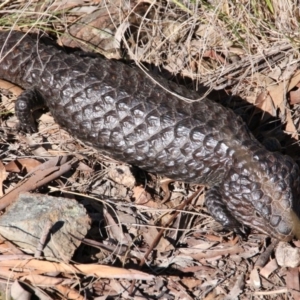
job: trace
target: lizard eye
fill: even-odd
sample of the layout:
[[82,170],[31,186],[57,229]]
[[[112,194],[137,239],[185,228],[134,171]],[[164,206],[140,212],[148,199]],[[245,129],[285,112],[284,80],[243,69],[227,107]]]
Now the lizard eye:
[[257,211],[255,211],[255,216],[260,219],[262,218],[261,214]]

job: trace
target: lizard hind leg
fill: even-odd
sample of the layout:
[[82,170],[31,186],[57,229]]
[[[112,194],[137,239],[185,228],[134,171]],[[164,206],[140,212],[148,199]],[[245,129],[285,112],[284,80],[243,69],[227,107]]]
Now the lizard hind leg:
[[208,210],[212,217],[218,222],[226,229],[234,231],[237,234],[244,240],[248,234],[248,228],[238,221],[228,209],[226,205],[223,200],[221,193],[218,186],[214,186],[206,192],[205,197],[205,203]]
[[33,88],[24,91],[19,95],[16,101],[15,106],[15,113],[19,121],[18,129],[25,132],[32,133],[37,131],[37,125],[35,120],[33,116],[33,112],[38,109],[46,107],[44,99],[40,92],[37,89]]

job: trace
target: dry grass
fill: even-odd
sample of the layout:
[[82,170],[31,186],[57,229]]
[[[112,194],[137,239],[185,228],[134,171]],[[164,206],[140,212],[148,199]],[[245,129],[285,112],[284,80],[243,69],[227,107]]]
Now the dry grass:
[[[64,34],[73,23],[80,23],[85,14],[92,12],[104,6],[109,12],[118,9],[119,17],[110,16],[115,28],[115,32],[108,32],[116,39],[116,46],[120,46],[117,42],[121,42],[126,48],[128,57],[138,62],[148,62],[165,68],[172,73],[187,76],[212,89],[230,88],[237,94],[243,95],[245,90],[249,90],[254,76],[258,72],[270,77],[275,83],[289,79],[283,76],[285,69],[299,64],[299,46],[300,42],[299,25],[300,12],[296,1],[273,1],[269,0],[261,1],[178,1],[141,1],[137,4],[133,1],[84,1],[75,1],[71,3],[67,1],[30,1],[25,3],[21,1],[4,1],[0,6],[2,16],[0,26],[4,29],[17,28],[25,31],[38,29],[49,33]],[[281,76],[272,76],[272,71],[280,66]],[[263,84],[261,88],[267,88]]]
[[[195,88],[207,87],[208,91],[225,89],[228,94],[238,95],[253,104],[257,104],[257,99],[272,86],[275,86],[283,82],[286,86],[297,70],[299,63],[299,46],[300,42],[299,25],[300,15],[296,0],[274,1],[269,0],[261,1],[178,1],[128,1],[76,1],[70,2],[64,0],[46,1],[32,0],[26,3],[22,1],[6,1],[0,5],[2,15],[0,26],[4,29],[14,28],[25,31],[40,30],[56,36],[67,36],[71,40],[78,40],[76,45],[82,48],[101,52],[109,58],[119,58],[123,56],[135,60],[136,63],[147,62],[180,76],[191,78]],[[90,15],[102,8],[108,13],[101,15],[109,25],[87,19],[85,15]],[[91,31],[86,37],[72,30],[72,25],[77,30],[81,23]],[[93,42],[96,35],[106,42],[104,46]],[[281,108],[281,114],[285,115],[285,111]]]

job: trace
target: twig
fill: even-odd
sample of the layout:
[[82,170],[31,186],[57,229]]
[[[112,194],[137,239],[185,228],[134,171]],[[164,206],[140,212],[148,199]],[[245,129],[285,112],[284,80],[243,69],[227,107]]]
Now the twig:
[[56,157],[46,162],[38,167],[30,173],[32,177],[26,178],[22,181],[12,190],[8,193],[3,196],[0,200],[0,210],[5,208],[12,203],[17,200],[18,197],[21,192],[26,192],[34,190],[55,179],[70,170],[73,165],[78,162],[78,158],[74,158],[67,162],[68,156],[64,156],[62,157]]
[[42,252],[44,248],[48,237],[50,233],[50,230],[53,224],[52,223],[50,220],[47,220],[45,224],[44,223],[43,231],[42,231],[38,245],[34,255],[35,258],[40,258]]
[[259,257],[255,263],[255,267],[259,267],[261,268],[265,266],[269,259],[272,252],[278,243],[279,241],[275,239],[271,241],[273,242],[266,248],[266,249]]
[[[177,207],[175,208],[175,212],[169,220],[165,225],[165,227],[169,227],[185,207],[191,203],[193,199],[194,199],[199,196],[199,194],[203,191],[204,187],[195,192],[181,204]],[[159,232],[150,246],[148,250],[140,262],[139,267],[141,269],[145,263],[145,262],[149,255],[157,245],[158,244],[166,229],[167,228],[162,228]],[[134,286],[135,286],[136,280],[133,280],[133,281],[129,289],[129,295],[132,295]]]

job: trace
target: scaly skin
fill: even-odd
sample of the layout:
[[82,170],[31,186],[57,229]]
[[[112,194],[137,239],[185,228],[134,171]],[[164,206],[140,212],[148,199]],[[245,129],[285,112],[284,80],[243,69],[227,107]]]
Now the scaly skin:
[[[267,151],[249,132],[244,122],[230,110],[206,98],[194,103],[187,103],[168,93],[140,70],[121,63],[99,57],[91,58],[77,54],[67,54],[53,46],[45,45],[36,37],[30,37],[18,32],[1,32],[0,36],[1,54],[0,77],[18,85],[26,90],[18,99],[16,105],[16,113],[24,130],[31,132],[36,130],[35,123],[30,113],[38,107],[48,106],[57,123],[75,137],[118,160],[135,165],[150,172],[161,174],[173,179],[193,183],[205,184],[211,187],[206,196],[206,204],[213,217],[226,227],[243,235],[245,224],[282,240],[290,240],[295,232],[295,223],[298,223],[300,186],[298,166],[289,157]],[[158,78],[160,84],[190,99],[196,99],[200,96],[195,92]]]

